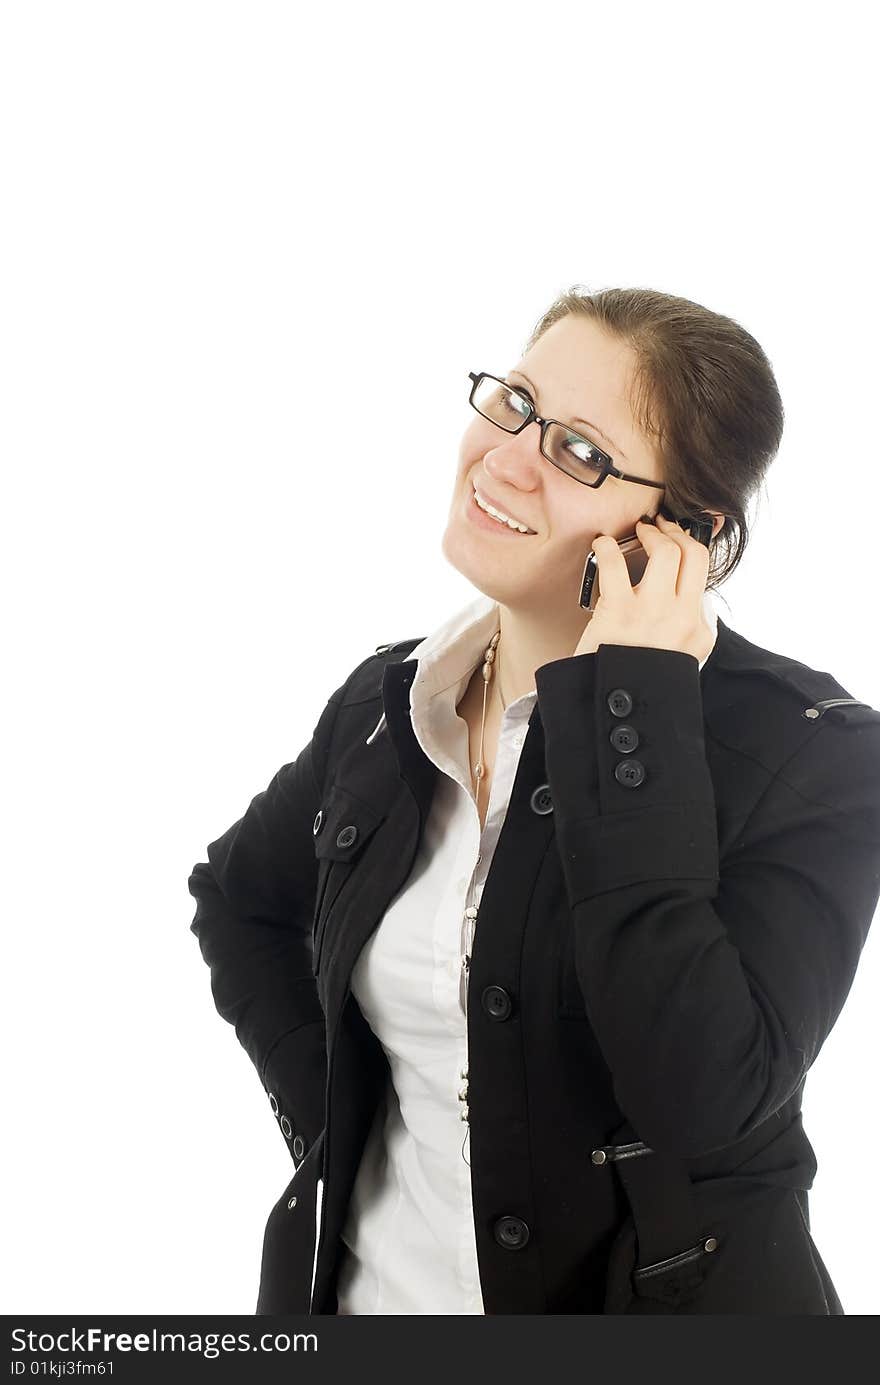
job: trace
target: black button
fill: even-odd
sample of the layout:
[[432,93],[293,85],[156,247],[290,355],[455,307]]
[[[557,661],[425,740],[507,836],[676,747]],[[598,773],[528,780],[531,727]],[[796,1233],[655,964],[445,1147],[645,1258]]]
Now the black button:
[[523,1219],[515,1216],[502,1216],[495,1221],[493,1228],[493,1233],[497,1243],[505,1249],[517,1250],[525,1246],[529,1238],[529,1227]]
[[626,716],[632,711],[633,701],[631,695],[626,689],[617,688],[608,693],[607,704],[613,715],[620,717]]
[[336,845],[341,848],[345,848],[354,844],[358,834],[358,830],[356,826],[352,825],[347,825],[338,834],[336,840]]
[[292,1149],[293,1147],[293,1153],[296,1159],[301,1159],[305,1152],[305,1146],[302,1136],[298,1135],[294,1139]]
[[511,998],[504,988],[492,984],[483,991],[481,1001],[484,1012],[491,1018],[495,1020],[506,1020],[510,1015],[512,1008]]
[[635,728],[628,724],[615,727],[610,734],[609,738],[612,745],[619,752],[625,754],[631,753],[639,744],[639,736]]
[[550,785],[545,783],[539,786],[533,791],[530,801],[530,805],[532,809],[536,814],[545,815],[553,811],[553,806]]
[[644,781],[646,774],[644,766],[638,759],[620,760],[615,767],[614,774],[618,782],[625,787],[632,788],[639,786]]
[[323,811],[321,808],[316,815],[313,824],[313,834],[316,835],[320,832],[323,822]]

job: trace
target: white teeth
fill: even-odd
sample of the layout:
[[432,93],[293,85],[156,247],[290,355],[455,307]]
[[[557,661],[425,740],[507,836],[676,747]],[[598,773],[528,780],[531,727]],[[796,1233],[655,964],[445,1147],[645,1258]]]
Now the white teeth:
[[524,533],[529,533],[533,532],[525,525],[511,518],[496,510],[485,502],[483,502],[474,489],[474,497],[477,504],[480,508],[501,522],[506,524],[510,527]]

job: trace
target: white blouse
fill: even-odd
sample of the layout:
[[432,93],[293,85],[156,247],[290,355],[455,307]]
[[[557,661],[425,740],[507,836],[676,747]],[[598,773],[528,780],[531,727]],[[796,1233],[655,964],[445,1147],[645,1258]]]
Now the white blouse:
[[[390,1068],[384,1101],[379,1102],[357,1174],[342,1236],[344,1247],[337,1287],[338,1314],[480,1314],[484,1313],[474,1229],[466,1100],[468,1059],[464,957],[471,954],[476,915],[506,812],[536,693],[531,691],[509,704],[503,713],[484,828],[481,832],[470,772],[467,724],[455,709],[499,624],[498,603],[482,594],[417,645],[408,657],[418,665],[410,690],[411,723],[423,751],[441,771],[414,868],[362,951],[352,972],[351,989],[368,1023],[383,1046]],[[704,593],[704,613],[717,634],[717,618],[711,593]]]

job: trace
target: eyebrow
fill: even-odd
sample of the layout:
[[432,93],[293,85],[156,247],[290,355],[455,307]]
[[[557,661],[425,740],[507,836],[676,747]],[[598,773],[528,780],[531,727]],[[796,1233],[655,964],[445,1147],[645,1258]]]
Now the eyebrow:
[[[593,429],[605,440],[609,447],[626,460],[629,461],[626,455],[598,425],[585,419],[573,416],[574,421],[585,425]],[[538,401],[538,391],[532,382],[521,371],[513,370],[508,372],[509,375],[517,375],[527,383],[532,390],[536,404]]]

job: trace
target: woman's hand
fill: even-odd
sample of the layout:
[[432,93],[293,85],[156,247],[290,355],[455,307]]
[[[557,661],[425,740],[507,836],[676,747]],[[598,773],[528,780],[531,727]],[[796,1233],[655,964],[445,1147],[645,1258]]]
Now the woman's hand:
[[656,525],[637,521],[636,533],[649,558],[643,576],[635,588],[631,583],[625,558],[613,536],[600,534],[594,541],[600,581],[600,595],[594,611],[573,654],[595,653],[600,644],[632,645],[675,650],[690,654],[701,662],[713,648],[714,633],[704,619],[702,604],[708,577],[710,556],[708,548],[672,521],[657,514]]

